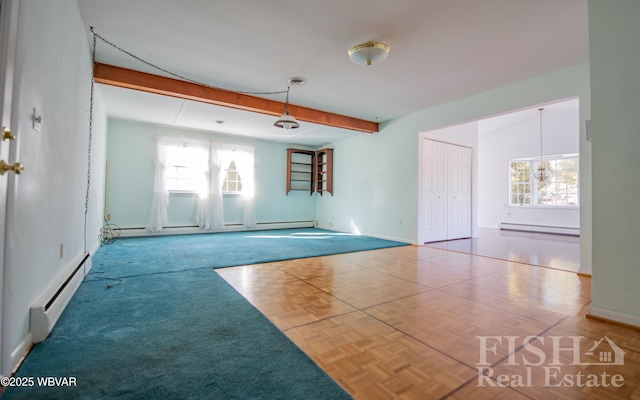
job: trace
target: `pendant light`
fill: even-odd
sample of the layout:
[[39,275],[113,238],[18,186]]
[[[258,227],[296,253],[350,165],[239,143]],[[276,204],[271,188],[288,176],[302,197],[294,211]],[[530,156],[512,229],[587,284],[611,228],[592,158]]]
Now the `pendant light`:
[[551,179],[552,175],[547,169],[543,161],[543,149],[542,145],[543,141],[542,122],[542,112],[545,108],[539,108],[540,118],[540,156],[537,163],[537,168],[532,176],[539,184],[548,182]]
[[300,125],[294,117],[290,115],[288,108],[289,92],[290,87],[287,87],[287,91],[285,105],[285,111],[283,115],[279,117],[277,121],[274,124],[274,126],[285,129],[286,130],[299,128]]

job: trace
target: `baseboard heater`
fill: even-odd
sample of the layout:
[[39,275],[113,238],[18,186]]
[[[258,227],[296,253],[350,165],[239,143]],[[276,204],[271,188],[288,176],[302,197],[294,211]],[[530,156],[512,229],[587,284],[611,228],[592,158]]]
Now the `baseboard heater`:
[[59,318],[79,286],[83,280],[85,275],[84,271],[90,269],[91,258],[87,253],[77,262],[72,263],[65,271],[41,296],[32,306],[30,310],[30,330],[32,334],[33,341],[36,343],[44,341],[48,336]]
[[197,226],[183,226],[165,227],[161,232],[149,232],[142,228],[121,228],[121,237],[159,236],[164,235],[189,234],[201,234],[222,232],[245,231],[261,230],[282,229],[305,228],[313,228],[317,227],[317,221],[287,221],[285,222],[258,222],[255,228],[246,228],[242,223],[232,224],[225,224],[224,228],[215,230],[207,230],[201,229]]
[[544,225],[526,224],[518,223],[509,223],[503,222],[499,225],[501,230],[529,232],[542,233],[555,234],[576,236],[580,236],[580,229],[571,227],[552,226]]

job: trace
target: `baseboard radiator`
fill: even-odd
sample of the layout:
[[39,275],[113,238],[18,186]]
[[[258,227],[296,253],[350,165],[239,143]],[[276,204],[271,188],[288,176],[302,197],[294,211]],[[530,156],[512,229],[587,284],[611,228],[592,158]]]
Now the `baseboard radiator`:
[[191,234],[202,234],[222,232],[245,231],[280,229],[307,228],[317,227],[317,221],[288,221],[286,222],[258,222],[255,228],[246,228],[241,223],[233,224],[226,224],[224,228],[215,230],[207,230],[201,229],[197,226],[183,226],[165,227],[161,232],[149,232],[142,228],[121,228],[121,237],[159,236],[164,235]]
[[34,343],[43,342],[50,333],[64,310],[84,278],[85,272],[90,269],[91,259],[88,253],[78,261],[71,264],[65,271],[41,296],[32,306],[30,310],[30,329]]
[[576,236],[580,236],[580,228],[566,227],[557,226],[539,225],[531,224],[511,223],[503,222],[499,225],[501,230],[528,232],[555,234]]

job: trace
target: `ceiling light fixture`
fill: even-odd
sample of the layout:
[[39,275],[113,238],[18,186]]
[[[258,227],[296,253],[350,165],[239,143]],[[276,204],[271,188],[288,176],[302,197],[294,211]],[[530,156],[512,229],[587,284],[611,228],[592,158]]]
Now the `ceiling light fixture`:
[[277,121],[274,124],[274,126],[285,129],[286,130],[299,128],[300,125],[294,117],[289,114],[288,106],[289,92],[290,87],[287,87],[285,106],[285,111],[283,115],[279,117]]
[[386,59],[391,48],[385,44],[378,42],[367,42],[353,47],[348,51],[349,58],[353,62],[359,64],[371,65],[382,61]]
[[535,180],[540,184],[548,182],[551,179],[552,175],[547,169],[546,164],[543,160],[542,134],[542,112],[545,108],[539,108],[540,116],[540,158],[538,159],[536,171],[532,175]]

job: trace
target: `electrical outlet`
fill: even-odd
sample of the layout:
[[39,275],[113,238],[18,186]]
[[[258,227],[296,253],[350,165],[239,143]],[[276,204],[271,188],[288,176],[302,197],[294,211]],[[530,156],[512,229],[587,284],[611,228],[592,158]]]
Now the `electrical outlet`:
[[106,217],[105,217],[107,221],[110,221],[111,217],[110,214],[106,214]]
[[60,246],[60,250],[59,253],[60,259],[62,259],[64,254],[64,246],[61,242]]

